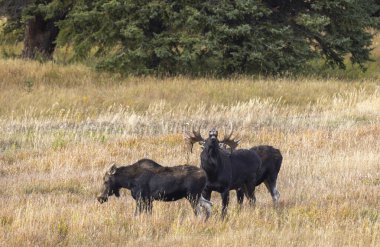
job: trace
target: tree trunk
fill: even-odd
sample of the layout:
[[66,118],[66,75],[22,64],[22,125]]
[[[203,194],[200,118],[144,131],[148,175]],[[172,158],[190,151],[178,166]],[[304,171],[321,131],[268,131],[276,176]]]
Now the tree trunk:
[[24,41],[24,46],[22,55],[24,58],[33,59],[40,57],[44,59],[52,59],[53,53],[56,46],[55,42],[59,31],[55,24],[55,20],[45,20],[42,16],[38,15],[33,18],[27,21],[26,25]]

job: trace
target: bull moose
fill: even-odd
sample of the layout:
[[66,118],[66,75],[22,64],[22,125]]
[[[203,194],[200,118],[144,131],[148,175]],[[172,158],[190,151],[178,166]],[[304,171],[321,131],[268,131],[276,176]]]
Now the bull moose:
[[[283,158],[280,150],[273,147],[269,145],[258,145],[260,146],[255,146],[250,149],[256,152],[259,156],[263,164],[261,165],[257,175],[257,181],[256,186],[258,186],[263,182],[271,195],[274,205],[277,207],[280,196],[280,194],[277,189],[277,179],[282,163]],[[231,152],[232,152],[237,148],[239,141],[234,140],[230,141],[228,146],[224,141],[220,142],[220,147]],[[244,191],[240,188],[236,190],[237,200],[240,205],[243,203],[244,197]],[[232,130],[229,135],[223,139],[225,140],[230,140],[233,133]],[[256,201],[255,195],[253,193],[253,200]],[[194,136],[194,130],[192,135]],[[200,143],[203,145],[203,142]]]
[[211,215],[211,202],[203,198],[201,194],[206,184],[206,175],[203,170],[195,166],[185,165],[170,167],[164,167],[152,160],[148,159],[142,159],[131,165],[118,167],[114,163],[107,171],[103,178],[103,188],[101,193],[97,198],[100,203],[106,202],[109,196],[114,195],[119,198],[121,188],[126,188],[131,191],[132,196],[136,201],[136,206],[135,215],[139,214],[143,212],[152,213],[153,200],[170,201],[174,201],[185,197],[190,203],[195,214],[198,215],[202,207],[205,211],[206,219]]
[[[205,139],[200,135],[200,130],[196,131],[193,129],[192,133],[190,132],[185,133],[185,139],[191,151],[194,143],[198,142],[204,147],[200,155],[201,159],[201,167],[206,173],[207,177],[207,181],[205,189],[202,194],[206,200],[210,200],[212,190],[221,193],[222,201],[222,218],[224,218],[226,214],[229,201],[229,190],[236,190],[245,194],[248,198],[251,205],[255,203],[254,191],[258,180],[257,176],[261,165],[261,159],[254,150],[244,149],[240,149],[230,152],[224,148],[221,148],[221,145],[225,144],[231,147],[231,149],[235,149],[239,142],[232,139],[231,138],[233,130],[232,129],[230,135],[225,135],[224,139],[220,141],[218,139],[218,132],[216,129],[212,129],[209,133],[209,137]],[[242,204],[242,200],[238,202]]]

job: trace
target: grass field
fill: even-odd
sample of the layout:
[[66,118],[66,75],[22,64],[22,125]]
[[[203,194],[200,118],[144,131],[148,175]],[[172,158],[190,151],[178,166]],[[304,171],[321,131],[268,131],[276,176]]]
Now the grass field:
[[[226,80],[175,78],[165,79],[147,78],[123,78],[114,75],[100,74],[80,65],[63,66],[52,63],[43,64],[18,60],[0,60],[0,246],[7,246],[186,246],[380,246],[380,105],[380,82],[371,80],[349,81],[330,79],[253,79],[245,77]],[[247,201],[239,212],[233,191],[227,220],[220,221],[221,199],[215,192],[212,198],[214,204],[212,217],[207,223],[193,216],[189,203],[184,200],[171,203],[155,202],[152,216],[134,216],[134,203],[128,191],[123,190],[121,198],[112,198],[100,206],[95,197],[100,191],[101,179],[110,162],[130,164],[145,156],[165,165],[190,164],[199,165],[200,148],[196,146],[194,154],[186,155],[181,134],[192,125],[201,125],[204,134],[213,126],[223,129],[232,123],[242,138],[241,147],[269,144],[281,149],[284,159],[278,182],[278,188],[281,194],[280,207],[273,210],[271,199],[264,186],[258,187],[256,195],[258,200],[256,208],[249,208]]]

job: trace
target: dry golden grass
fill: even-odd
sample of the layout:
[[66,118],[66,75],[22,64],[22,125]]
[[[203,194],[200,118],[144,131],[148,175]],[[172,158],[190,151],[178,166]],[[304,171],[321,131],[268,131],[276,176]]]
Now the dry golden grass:
[[[229,80],[174,78],[167,79],[145,78],[127,78],[95,73],[82,66],[62,66],[14,60],[0,60],[0,246],[127,246],[131,245],[156,246],[180,245],[191,246],[380,246],[380,102],[380,84],[376,81],[348,82],[335,80],[289,79],[272,80],[241,78]],[[281,204],[278,210],[272,208],[271,199],[263,185],[257,189],[257,208],[249,208],[247,202],[239,213],[233,192],[227,220],[220,221],[220,197],[213,193],[213,217],[206,223],[193,216],[190,206],[185,200],[171,203],[155,202],[152,216],[133,217],[134,203],[128,191],[123,191],[121,199],[112,198],[102,206],[94,199],[100,188],[102,174],[111,161],[129,164],[146,156],[166,165],[189,163],[199,165],[199,148],[187,157],[182,140],[182,132],[191,125],[201,125],[205,131],[213,126],[222,128],[234,124],[242,139],[242,148],[267,143],[281,149],[284,159],[278,182]]]

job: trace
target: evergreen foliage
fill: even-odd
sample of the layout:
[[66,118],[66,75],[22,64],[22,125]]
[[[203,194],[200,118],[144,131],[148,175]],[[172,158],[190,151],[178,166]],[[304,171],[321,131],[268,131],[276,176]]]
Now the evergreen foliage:
[[364,67],[365,62],[370,60],[371,44],[374,32],[379,26],[379,0],[236,0],[222,1],[208,0],[204,1],[168,0],[82,0],[76,1],[40,0],[18,1],[0,0],[1,14],[9,17],[8,30],[17,30],[29,18],[40,14],[45,20],[53,20],[60,31],[56,42],[61,45],[72,45],[78,59],[86,58],[90,54],[98,57],[98,68],[128,74],[183,74],[202,75],[206,74],[227,75],[236,73],[249,74],[277,74],[301,71],[310,60],[322,58],[330,65],[345,68],[344,58],[348,55],[353,63]]
[[28,20],[37,16],[41,16],[43,19],[57,21],[62,20],[62,17],[65,17],[71,9],[73,5],[76,1],[72,0],[0,0],[0,16],[7,17],[7,22],[4,29],[5,34],[13,33],[13,34],[17,33],[17,39],[23,39],[24,31],[27,20]]

